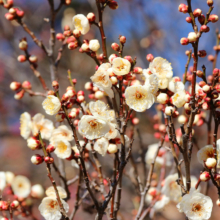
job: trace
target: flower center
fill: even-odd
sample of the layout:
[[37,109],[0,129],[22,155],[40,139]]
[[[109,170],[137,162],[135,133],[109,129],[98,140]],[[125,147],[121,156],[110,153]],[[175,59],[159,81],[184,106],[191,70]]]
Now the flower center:
[[50,208],[54,209],[57,205],[57,202],[55,201],[51,201],[49,205],[50,207]]
[[192,207],[192,211],[195,212],[200,212],[202,210],[202,206],[198,203],[194,203]]
[[77,29],[81,31],[83,30],[81,29],[83,29],[81,24],[81,20],[77,18],[75,18],[75,23],[76,29]]
[[94,129],[97,127],[98,123],[94,120],[93,120],[89,122],[90,127]]
[[136,99],[142,99],[140,98],[144,97],[144,95],[138,91],[137,90],[135,97],[136,95]]
[[59,142],[61,143],[57,146],[58,148],[60,153],[64,153],[67,149],[67,147],[63,142]]

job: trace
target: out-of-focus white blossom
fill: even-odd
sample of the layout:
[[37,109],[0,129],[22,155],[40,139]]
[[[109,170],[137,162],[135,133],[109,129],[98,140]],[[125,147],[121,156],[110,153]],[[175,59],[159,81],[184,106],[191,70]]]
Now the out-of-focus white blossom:
[[49,120],[44,118],[44,115],[43,115],[39,113],[35,115],[32,119],[32,133],[35,137],[37,135],[40,130],[41,136],[42,138],[48,140],[49,140],[54,129],[54,127],[53,122]]
[[73,24],[75,28],[76,29],[80,31],[81,33],[81,34],[85,35],[90,29],[90,25],[88,19],[82,14],[78,14],[74,16],[72,20],[73,20]]
[[108,149],[109,143],[107,139],[103,137],[99,139],[95,142],[94,146],[94,150],[96,151],[103,156],[105,156]]
[[25,112],[22,115],[21,113],[20,120],[20,133],[23,138],[26,139],[28,138],[31,132],[31,117],[29,113]]
[[167,60],[160,57],[155,57],[157,58],[153,58],[155,59],[150,63],[149,68],[152,73],[156,74],[156,76],[160,79],[168,78],[169,80],[173,75],[172,67],[171,65]]
[[154,103],[155,99],[154,95],[150,92],[149,88],[148,88],[145,86],[137,85],[139,86],[131,86],[126,88],[125,93],[125,100],[128,106],[138,112],[142,112],[151,107]]
[[28,197],[31,191],[31,184],[28,178],[24,176],[20,175],[19,175],[15,177],[14,178],[11,184],[12,189],[15,195],[19,197],[20,198],[24,198]]
[[212,209],[213,205],[211,198],[199,192],[193,188],[192,187],[189,193],[190,194],[185,194],[182,198],[181,202],[177,204],[177,209],[178,207],[179,212],[184,212],[186,216],[187,216],[189,220],[208,220],[211,216]]
[[104,136],[105,134],[109,132],[110,128],[108,121],[104,120],[101,118],[93,116],[87,115],[83,115],[81,119],[78,124],[78,130],[80,134],[85,136],[87,139],[91,140],[99,138]]
[[153,208],[155,211],[159,211],[163,209],[170,201],[170,200],[167,196],[163,195],[162,195],[158,201],[157,201],[153,207]]
[[42,186],[43,185],[37,184],[36,184],[32,186],[31,189],[31,195],[32,197],[40,199],[43,198],[44,194],[44,190]]
[[[53,197],[45,197],[42,201],[40,205],[39,206],[39,210],[42,216],[47,220],[57,220],[61,219],[62,215],[60,209],[57,199]],[[61,198],[61,201],[66,212],[67,213],[69,209],[69,205],[63,200]]]
[[66,125],[62,125],[53,130],[50,140],[51,143],[52,141],[52,144],[55,140],[60,139],[66,140],[68,141],[72,141],[73,139],[73,135],[72,130],[70,130]]
[[89,42],[89,46],[90,50],[94,51],[94,52],[98,51],[98,50],[100,47],[99,41],[96,39],[91,40]]
[[112,70],[114,74],[119,76],[121,75],[125,75],[129,73],[130,72],[131,64],[127,59],[123,59],[123,58],[118,57],[114,59],[113,58],[112,65]]
[[144,84],[149,90],[153,95],[157,95],[156,94],[158,90],[158,82],[159,84],[158,80],[158,76],[157,78],[156,74],[152,74],[150,75],[146,73],[145,76],[145,84]]
[[6,177],[5,172],[0,172],[0,191],[3,191],[4,187],[5,189],[6,183]]
[[15,176],[14,173],[10,172],[11,171],[6,171],[5,173],[6,179],[6,183],[11,184],[14,179]]
[[[50,186],[45,192],[45,193],[48,197],[52,197],[56,198],[56,193],[53,186]],[[66,194],[65,188],[64,190],[61,186],[57,186],[58,193],[61,199],[63,199],[67,197],[67,192]]]
[[55,148],[55,149],[54,153],[58,156],[57,157],[64,159],[70,157],[70,156],[72,152],[71,146],[69,142],[67,140],[63,139],[56,139],[53,144]]
[[53,115],[57,114],[61,107],[61,103],[59,99],[60,98],[55,97],[57,96],[50,95],[43,101],[42,105],[45,110],[47,114],[52,115]]

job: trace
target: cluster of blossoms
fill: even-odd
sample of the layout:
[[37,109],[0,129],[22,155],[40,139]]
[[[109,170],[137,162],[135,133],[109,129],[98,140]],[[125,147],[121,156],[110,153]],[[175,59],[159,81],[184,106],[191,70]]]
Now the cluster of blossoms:
[[[143,219],[144,204],[149,205],[149,209],[158,212],[171,202],[176,204],[178,210],[186,215],[189,220],[210,219],[213,205],[211,198],[201,193],[200,183],[212,181],[220,193],[220,175],[217,170],[220,166],[219,158],[220,154],[220,139],[216,140],[219,122],[220,92],[220,70],[215,67],[217,58],[207,58],[212,61],[214,67],[211,75],[207,77],[204,66],[202,71],[197,69],[198,57],[206,57],[206,51],[198,49],[198,42],[203,32],[209,32],[207,24],[218,20],[218,15],[211,15],[213,0],[208,0],[207,3],[210,8],[206,18],[200,9],[196,9],[192,12],[191,5],[180,4],[178,11],[191,14],[186,19],[187,23],[192,23],[194,31],[189,33],[187,38],[180,39],[182,45],[192,44],[194,53],[190,50],[185,51],[188,59],[183,79],[174,75],[171,64],[165,59],[148,54],[146,58],[150,65],[146,69],[136,66],[136,58],[122,55],[126,40],[126,36],[119,36],[119,44],[113,42],[111,47],[115,52],[107,57],[104,32],[101,20],[97,24],[95,14],[90,12],[87,16],[79,13],[72,18],[73,30],[69,26],[65,26],[63,33],[56,34],[56,38],[71,51],[79,47],[79,52],[84,53],[91,57],[97,64],[90,81],[85,84],[85,89],[90,93],[88,103],[83,90],[76,91],[77,80],[71,78],[71,74],[68,70],[69,85],[61,96],[58,81],[52,80],[53,89],[49,90],[37,70],[37,57],[29,54],[27,41],[24,37],[19,44],[19,48],[24,51],[25,55],[18,55],[18,62],[28,61],[32,70],[42,83],[45,93],[33,93],[31,83],[27,81],[20,83],[15,81],[10,84],[10,89],[16,92],[15,99],[21,99],[25,92],[31,95],[39,95],[45,97],[42,106],[46,114],[55,117],[56,123],[48,119],[41,113],[37,113],[32,117],[27,111],[20,115],[20,134],[27,141],[27,145],[31,150],[43,152],[31,156],[31,162],[36,165],[45,163],[49,177],[53,186],[49,187],[44,198],[44,190],[40,184],[32,186],[30,182],[26,177],[7,172],[0,172],[0,192],[8,186],[13,196],[13,202],[0,201],[0,210],[7,211],[14,209],[24,216],[29,216],[23,207],[31,206],[30,198],[42,199],[39,209],[42,216],[47,220],[68,219],[69,206],[66,201],[69,196],[67,181],[56,166],[54,156],[60,159],[71,161],[72,166],[79,168],[79,182],[75,207],[76,212],[78,208],[81,185],[83,180],[98,212],[98,220],[101,220],[111,199],[111,212],[116,212],[116,216],[110,213],[112,219],[117,219],[117,212],[119,208],[121,194],[122,177],[126,163],[131,157],[135,177],[140,193],[141,201],[136,219]],[[146,155],[142,148],[141,160],[144,165],[144,175],[146,175],[146,168],[150,171],[145,182],[141,183],[136,166],[138,162],[131,156],[135,127],[139,122],[135,112],[143,112],[152,107],[156,102],[157,115],[153,119],[154,137],[161,142],[149,145]],[[194,126],[200,127],[204,124],[208,124],[209,134],[213,116],[215,123],[215,129],[212,143],[198,150],[197,155],[198,162],[202,164],[204,168],[198,179],[190,174],[190,166],[194,133]],[[0,0],[0,4],[4,6],[8,11],[5,16],[7,20],[16,20],[20,25],[25,12],[13,6],[13,0],[4,1]],[[114,159],[114,175],[112,180],[102,175],[101,165],[96,152],[106,159],[109,153]],[[84,39],[82,44],[80,38],[88,33],[92,25],[99,27],[102,37],[102,44],[96,39]],[[119,4],[112,0],[97,0],[98,10],[102,14],[105,7],[117,9]],[[57,185],[51,174],[51,166],[55,169],[65,186],[65,189]],[[92,187],[103,195],[103,201],[95,198]],[[96,171],[90,176],[88,170],[90,162]],[[172,170],[168,175],[164,175],[175,162],[177,171]],[[182,127],[175,130],[175,117]],[[126,131],[127,125],[131,122],[131,136]],[[210,110],[210,119],[207,123],[206,116],[206,110]],[[185,165],[185,176],[182,175],[182,161]],[[196,17],[201,25],[199,32],[196,24]],[[194,61],[194,65],[188,69],[191,57]],[[117,184],[118,188],[117,202],[114,201]],[[109,193],[104,197],[104,191],[109,187]],[[69,5],[71,1],[67,0],[60,3]],[[91,178],[97,179],[94,187]],[[97,54],[102,45],[102,54]],[[196,77],[201,78],[200,82],[196,83]],[[95,163],[90,158],[92,152]],[[219,51],[219,44],[214,50]],[[41,47],[48,52],[40,43]],[[220,205],[219,199],[216,204]],[[35,42],[39,43],[34,37]]]

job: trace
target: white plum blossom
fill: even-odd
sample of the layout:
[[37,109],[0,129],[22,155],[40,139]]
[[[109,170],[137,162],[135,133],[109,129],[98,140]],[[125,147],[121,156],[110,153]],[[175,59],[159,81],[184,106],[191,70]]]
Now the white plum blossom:
[[31,189],[31,196],[35,198],[39,198],[37,199],[43,198],[44,194],[44,190],[42,186],[43,185],[37,184],[36,184],[32,186]]
[[[45,193],[48,197],[52,197],[56,198],[56,194],[55,190],[53,186],[50,186],[45,192]],[[63,199],[67,197],[67,193],[66,192],[61,186],[57,186],[58,193],[60,198]]]
[[20,175],[19,175],[15,177],[14,178],[11,184],[12,189],[15,195],[19,197],[20,198],[24,198],[28,197],[31,191],[31,184],[28,178],[24,176]]
[[0,191],[3,191],[4,187],[5,189],[6,183],[6,177],[5,172],[0,172]]
[[89,46],[90,50],[94,51],[94,52],[98,51],[98,50],[100,47],[99,41],[96,39],[91,40],[89,42]]
[[[57,199],[54,197],[45,197],[42,201],[40,205],[39,206],[39,210],[42,216],[47,220],[56,220],[61,219],[62,215],[60,209]],[[66,212],[67,213],[69,209],[69,205],[63,200],[61,198],[61,201]]]
[[166,104],[168,102],[169,98],[169,96],[165,93],[160,93],[157,97],[157,102],[161,104]]
[[177,91],[171,98],[173,105],[174,105],[178,108],[179,108],[183,107],[186,102],[186,95],[185,91]]
[[15,176],[14,173],[10,172],[11,171],[6,171],[5,174],[6,179],[6,183],[11,184],[14,179]]
[[109,144],[108,140],[105,138],[103,137],[99,139],[95,142],[94,146],[94,150],[96,151],[103,156],[105,156],[107,152]]
[[69,142],[67,140],[63,139],[56,139],[53,144],[55,148],[55,149],[54,153],[58,156],[57,157],[64,159],[70,157],[72,152],[71,146]]
[[149,108],[154,104],[155,98],[154,96],[150,91],[148,87],[140,85],[136,86],[131,86],[126,88],[125,93],[125,100],[127,105],[131,108],[138,112],[142,112]]
[[[214,154],[213,145],[206,145],[206,146],[200,149],[197,153],[197,158],[199,162],[199,163],[204,164],[205,161],[209,158],[214,158]],[[220,138],[217,142],[217,150],[216,148],[217,152],[216,151],[217,155],[217,159],[218,157],[217,163],[217,167],[220,168],[220,159],[219,161],[220,153]]]
[[112,61],[112,70],[114,74],[119,76],[121,75],[125,75],[129,73],[130,72],[131,64],[127,59],[123,59],[123,58],[118,57],[116,58]]
[[45,110],[47,114],[52,115],[53,115],[57,114],[61,107],[61,103],[59,99],[60,98],[55,97],[57,96],[50,95],[43,101],[42,105]]
[[150,71],[154,74],[156,74],[156,75],[159,79],[163,79],[168,78],[168,79],[172,78],[173,74],[172,67],[170,63],[165,59],[160,57],[156,57],[150,64],[149,67]]
[[182,198],[182,199],[177,205],[179,212],[184,212],[186,216],[187,216],[189,220],[208,220],[211,216],[212,209],[213,205],[213,203],[210,197],[206,196],[203,194],[198,192],[195,188],[191,188],[189,194],[185,194]]
[[109,77],[109,74],[107,70],[109,69],[111,65],[108,63],[107,63],[100,65],[100,66],[96,72],[91,78],[91,79],[94,84],[94,86],[98,87],[99,89],[103,91],[111,98],[115,97],[114,96],[113,90],[111,89],[112,85],[112,83]]
[[29,113],[25,112],[22,115],[21,113],[20,120],[20,133],[23,138],[26,139],[30,136],[31,130],[31,117]]
[[170,201],[171,200],[167,197],[168,196],[162,195],[158,201],[154,204],[153,208],[155,211],[159,211],[163,209]]
[[68,141],[72,141],[73,139],[73,134],[71,130],[65,125],[62,125],[53,130],[50,140],[51,143],[52,141],[52,144],[55,140],[59,139],[63,139]]
[[78,14],[74,16],[72,20],[73,22],[74,27],[81,32],[81,34],[85,35],[90,29],[90,25],[88,19],[82,14]]
[[32,118],[32,134],[35,136],[37,136],[39,131],[41,133],[41,137],[44,139],[49,140],[51,137],[52,131],[53,133],[54,127],[53,122],[48,119],[45,119],[44,115],[43,115],[39,113]]
[[185,86],[184,86],[183,82],[177,80],[179,80],[179,77],[174,77],[169,81],[168,88],[168,89],[174,93],[175,93],[179,91],[184,91]]
[[150,76],[147,72],[145,75],[145,84],[144,84],[148,89],[149,87],[149,91],[154,95],[156,95],[156,94],[158,90],[158,77],[154,74],[150,74]]
[[168,86],[168,82],[170,81],[166,78],[159,78],[158,83],[158,87],[161,89],[166,89]]
[[78,125],[78,130],[80,134],[85,136],[87,139],[91,140],[96,139],[102,137],[107,133],[109,132],[110,128],[109,122],[99,117],[92,116],[88,115],[83,115]]
[[104,137],[108,139],[108,140],[116,138],[118,134],[117,126],[118,125],[114,123],[110,123],[110,129],[108,133],[106,133]]

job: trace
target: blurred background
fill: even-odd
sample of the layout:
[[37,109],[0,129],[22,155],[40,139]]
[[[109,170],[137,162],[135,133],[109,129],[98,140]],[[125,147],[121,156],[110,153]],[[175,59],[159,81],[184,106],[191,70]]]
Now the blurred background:
[[[39,112],[45,114],[42,108],[42,97],[31,97],[26,94],[22,100],[18,101],[14,99],[14,92],[10,90],[9,86],[12,81],[22,82],[26,80],[30,81],[32,85],[33,91],[43,92],[41,86],[35,77],[28,63],[19,63],[16,58],[23,52],[18,48],[19,40],[26,36],[29,47],[29,53],[38,57],[38,70],[46,81],[46,85],[51,86],[50,77],[49,61],[41,49],[36,46],[24,30],[14,22],[7,21],[4,17],[6,10],[0,6],[0,127],[0,171],[11,171],[17,174],[27,175],[31,180],[33,184],[41,183],[45,188],[49,186],[49,182],[46,177],[46,171],[40,166],[35,166],[31,164],[30,157],[33,153],[26,145],[26,141],[20,136],[19,129],[19,120],[20,114],[26,111],[33,115]],[[174,75],[182,77],[187,59],[185,52],[187,49],[191,49],[191,45],[183,46],[179,42],[181,37],[187,37],[188,33],[192,31],[192,26],[185,21],[186,14],[178,12],[178,5],[185,0],[150,0],[146,1],[138,0],[118,0],[119,8],[116,10],[106,9],[104,13],[104,26],[107,39],[108,51],[108,55],[115,52],[110,47],[113,42],[118,42],[118,36],[122,35],[126,36],[127,40],[124,51],[124,55],[129,55],[133,57],[137,57],[137,65],[145,69],[149,64],[146,58],[147,53],[152,53],[155,57],[160,56],[169,60],[172,64]],[[67,70],[70,69],[73,77],[77,79],[76,89],[83,89],[84,85],[94,73],[96,65],[92,59],[84,54],[80,54],[78,50],[70,51],[66,49],[61,60],[58,71],[61,93],[68,85],[67,74]],[[27,25],[47,47],[50,38],[49,25],[46,18],[50,18],[50,10],[47,0],[14,0],[15,5],[20,7],[25,13],[24,21]],[[76,14],[82,14],[86,15],[90,12],[97,13],[95,0],[73,0],[71,5],[62,8],[58,15],[55,23],[56,27],[56,32],[62,32],[64,25],[71,25],[71,19]],[[155,113],[153,109],[137,116],[142,119],[139,126],[143,140],[144,147],[147,151],[147,145],[157,142],[154,136],[154,132],[152,122],[152,117]],[[124,180],[126,186],[123,192],[121,211],[126,219],[132,219],[131,215],[131,211],[135,206],[135,200],[131,200],[131,194],[135,195],[132,185],[125,176]],[[202,36],[199,45],[199,50],[206,50],[208,54],[214,54],[213,47],[216,42],[215,30],[219,27],[219,22],[209,25],[210,32]],[[168,219],[172,220],[185,219],[170,205],[161,213],[156,216],[158,220]],[[202,128],[196,129],[196,135],[200,148],[206,144],[206,126]],[[200,7],[204,14],[209,10],[205,0],[192,0],[193,9]],[[97,27],[92,26],[91,30],[82,38],[87,39],[97,39],[101,40]],[[206,66],[208,75],[212,70],[212,65],[206,58],[199,58],[198,68],[200,69],[203,64]],[[67,162],[66,166],[67,178],[70,179],[76,175],[77,171]],[[214,14],[220,15],[220,0],[214,2]],[[192,172],[198,177],[201,165],[194,163]],[[81,215],[81,208],[76,219],[85,219],[92,216],[89,213]],[[214,196],[214,202],[216,199],[216,190],[210,187],[209,194]],[[56,42],[56,52],[60,48],[61,42]],[[71,186],[72,197],[74,198],[75,186]],[[215,211],[211,219],[219,219]],[[38,212],[34,210],[39,219],[40,219]],[[192,155],[196,157],[196,150]],[[217,61],[217,69],[220,67]],[[58,6],[59,1],[55,0]],[[50,120],[54,119],[47,116]]]

